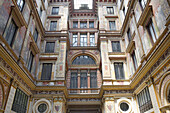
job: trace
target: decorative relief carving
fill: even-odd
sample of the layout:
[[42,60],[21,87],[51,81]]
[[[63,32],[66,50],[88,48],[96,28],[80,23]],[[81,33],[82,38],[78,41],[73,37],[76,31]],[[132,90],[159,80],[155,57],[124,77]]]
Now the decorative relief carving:
[[33,94],[64,94],[64,92],[62,91],[33,91]]
[[[31,89],[24,81],[11,67],[7,64],[5,60],[4,61],[2,57],[0,57],[0,64],[2,64],[2,66],[8,70],[14,77],[16,77],[17,80],[21,83],[30,91],[31,91]],[[7,78],[7,75],[4,75],[4,78]]]
[[71,98],[73,99],[68,99],[68,102],[75,102],[79,101],[81,102],[85,102],[94,101],[92,102],[97,101],[101,101],[101,99],[97,98]]

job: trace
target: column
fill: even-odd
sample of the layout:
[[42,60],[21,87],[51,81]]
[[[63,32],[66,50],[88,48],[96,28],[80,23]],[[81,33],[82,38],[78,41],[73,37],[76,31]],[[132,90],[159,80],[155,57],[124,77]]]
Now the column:
[[61,96],[57,96],[59,97],[53,97],[53,113],[66,113],[66,108],[65,104],[66,102],[65,97]]
[[80,45],[80,32],[77,33],[78,37],[77,35],[78,40],[77,38],[78,44],[79,47]]
[[160,109],[159,108],[160,106],[157,94],[156,95],[156,91],[153,83],[153,78],[148,78],[150,79],[146,81],[148,82],[145,83],[147,83],[150,95],[152,104],[153,105],[153,109],[155,113],[161,113]]
[[[90,87],[90,70],[88,70],[87,75],[87,83],[89,89]],[[88,93],[92,92],[90,91],[92,90],[88,90]]]
[[56,78],[61,80],[65,80],[65,71],[66,65],[65,67],[66,61],[66,52],[67,46],[66,48],[67,44],[66,45],[67,41],[67,37],[61,37],[60,40],[60,48],[59,53],[58,64],[57,71],[58,73],[56,75],[55,80]]
[[115,113],[115,110],[114,105],[115,107],[114,102],[114,98],[112,97],[104,97],[103,100],[103,106],[102,113]]
[[90,33],[88,31],[87,36],[87,46],[90,46]]
[[[80,87],[80,70],[78,70],[78,90]],[[79,89],[77,93],[80,93],[80,91]]]
[[101,47],[101,53],[102,67],[102,73],[103,71],[102,75],[103,73],[103,78],[111,78],[110,69],[110,61],[108,55],[108,48],[107,43],[108,45],[107,40],[107,38],[105,37],[101,37],[100,40],[101,40],[101,44],[100,49]]

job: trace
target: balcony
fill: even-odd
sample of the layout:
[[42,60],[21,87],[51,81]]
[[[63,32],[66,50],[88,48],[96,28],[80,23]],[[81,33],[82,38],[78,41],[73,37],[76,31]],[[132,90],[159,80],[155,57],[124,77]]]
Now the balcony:
[[100,88],[71,88],[73,89],[68,89],[69,94],[99,94]]
[[88,43],[83,45],[79,44],[70,44],[71,49],[97,49],[97,43],[92,43],[94,44]]

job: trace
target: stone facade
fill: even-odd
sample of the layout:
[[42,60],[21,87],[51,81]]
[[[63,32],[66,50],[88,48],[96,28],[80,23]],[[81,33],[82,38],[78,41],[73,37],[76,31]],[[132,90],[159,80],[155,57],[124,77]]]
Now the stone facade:
[[169,32],[170,16],[170,2],[167,0],[92,0],[92,9],[88,9],[88,4],[81,4],[81,9],[74,9],[74,2],[77,0],[1,0],[0,3],[0,112],[5,113],[43,113],[125,113],[170,113],[170,36]]

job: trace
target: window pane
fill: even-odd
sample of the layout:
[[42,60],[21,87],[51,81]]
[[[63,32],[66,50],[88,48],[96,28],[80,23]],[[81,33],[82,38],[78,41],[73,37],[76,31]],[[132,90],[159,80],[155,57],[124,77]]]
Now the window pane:
[[115,52],[121,52],[120,43],[119,41],[112,41],[112,51]]
[[94,22],[89,22],[89,28],[94,28]]
[[37,43],[38,33],[38,32],[36,28],[35,27],[34,35],[33,35],[35,43],[36,41]]
[[90,34],[90,46],[95,46],[95,35],[94,34]]
[[114,10],[113,7],[107,7],[107,13],[110,14],[114,14]]
[[78,22],[76,21],[77,22],[73,22],[73,28],[78,28]]
[[50,26],[50,31],[56,31],[57,27],[57,21],[51,21]]
[[55,42],[47,42],[46,44],[45,53],[53,53],[54,52]]
[[12,107],[12,110],[18,113],[26,113],[27,107],[28,97],[24,92],[17,88],[15,95],[14,100]]
[[30,52],[30,55],[28,63],[28,70],[31,72],[33,61],[34,56],[32,52]]
[[79,65],[84,65],[95,64],[95,62],[91,57],[87,56],[79,56],[76,58],[75,59],[72,63],[72,64]]
[[53,7],[52,10],[52,14],[54,15],[58,15],[59,11],[59,7]]
[[80,37],[80,46],[87,46],[87,35],[85,34],[81,34]]
[[23,0],[17,0],[17,4],[20,10],[21,11],[22,11],[25,1]]
[[80,28],[87,28],[87,22],[80,22]]
[[72,41],[73,46],[77,46],[77,34],[73,34],[73,43]]
[[51,76],[52,68],[52,63],[44,63],[43,66],[42,71],[41,80],[51,80]]
[[125,79],[124,74],[123,63],[121,62],[115,62],[114,65],[115,73],[116,79]]
[[110,30],[116,30],[116,26],[115,21],[109,21]]

